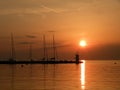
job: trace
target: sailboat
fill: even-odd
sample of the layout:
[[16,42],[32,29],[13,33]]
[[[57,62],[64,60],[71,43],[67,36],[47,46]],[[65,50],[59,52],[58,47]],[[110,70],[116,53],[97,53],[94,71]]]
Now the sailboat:
[[11,34],[11,58],[8,60],[11,62],[15,62],[16,61],[15,58],[15,53],[14,40],[12,32]]
[[44,53],[43,57],[44,56],[42,60],[44,61],[48,61],[48,54],[46,46],[46,39],[44,34],[43,36],[43,53],[44,51],[43,55]]
[[53,57],[50,59],[53,61],[57,61],[58,57],[57,56],[57,52],[55,42],[55,37],[53,33],[53,43],[52,41],[53,45],[52,47],[53,49]]

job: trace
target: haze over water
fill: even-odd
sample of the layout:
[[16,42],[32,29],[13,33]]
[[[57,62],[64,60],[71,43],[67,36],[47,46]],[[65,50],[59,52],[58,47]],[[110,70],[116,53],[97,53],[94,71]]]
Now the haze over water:
[[98,61],[92,60],[84,60],[83,63],[77,65],[75,64],[48,64],[44,65],[40,64],[16,65],[0,65],[0,89],[3,90],[98,90],[119,90],[120,88],[119,84],[120,82],[120,61],[110,60],[109,61],[103,60],[96,60]]

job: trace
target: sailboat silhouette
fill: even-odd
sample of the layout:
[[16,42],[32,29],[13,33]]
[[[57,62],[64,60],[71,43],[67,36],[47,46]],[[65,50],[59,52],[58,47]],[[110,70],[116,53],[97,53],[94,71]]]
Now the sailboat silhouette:
[[17,61],[15,59],[15,53],[14,40],[13,33],[11,33],[11,58],[8,60],[11,62]]

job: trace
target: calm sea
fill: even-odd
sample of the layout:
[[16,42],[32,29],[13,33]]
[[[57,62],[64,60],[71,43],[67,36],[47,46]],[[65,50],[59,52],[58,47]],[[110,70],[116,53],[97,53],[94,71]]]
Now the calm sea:
[[30,65],[32,64],[24,65],[0,65],[0,90],[120,90],[120,60],[116,61],[116,60],[93,60],[83,60],[84,63],[76,65],[77,64],[58,64],[54,65],[52,64],[44,65],[38,64]]

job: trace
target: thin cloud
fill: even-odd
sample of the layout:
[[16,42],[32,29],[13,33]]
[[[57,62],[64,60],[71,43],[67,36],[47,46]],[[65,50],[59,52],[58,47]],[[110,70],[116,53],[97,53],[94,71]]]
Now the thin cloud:
[[55,9],[48,7],[44,5],[40,6],[45,9],[47,11],[57,13],[63,12],[65,10],[59,9]]
[[36,38],[36,36],[32,35],[26,35],[27,38]]
[[64,11],[64,9],[59,9],[55,8],[55,9],[48,7],[44,5],[39,6],[41,7],[35,8],[21,8],[7,9],[0,9],[0,15],[10,15],[8,14],[12,15],[10,14],[21,15],[30,15],[28,14],[40,15],[44,13],[47,13],[51,12],[56,13],[60,13]]
[[64,47],[71,47],[73,45],[69,44],[66,44],[62,45],[57,45],[55,46],[59,48]]
[[34,44],[34,42],[20,42],[19,44],[25,45],[28,44]]
[[[11,39],[11,36],[0,36],[0,39]],[[16,39],[21,39],[23,37],[17,36],[13,36],[15,40]]]

